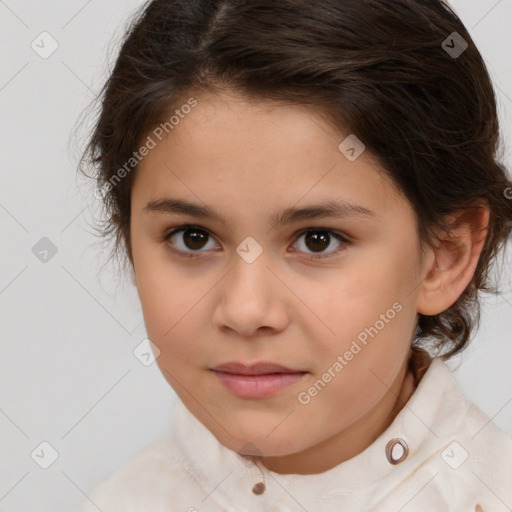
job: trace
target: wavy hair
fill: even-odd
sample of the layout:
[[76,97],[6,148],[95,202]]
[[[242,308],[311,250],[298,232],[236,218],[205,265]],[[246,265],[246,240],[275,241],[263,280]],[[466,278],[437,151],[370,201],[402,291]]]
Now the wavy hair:
[[[429,339],[445,359],[464,349],[480,317],[479,291],[499,293],[490,283],[489,271],[510,234],[512,213],[512,185],[499,158],[500,141],[495,91],[483,59],[460,19],[445,2],[438,0],[155,0],[147,2],[134,15],[125,31],[118,57],[98,98],[100,111],[78,167],[101,188],[105,218],[98,230],[102,237],[115,240],[110,257],[120,256],[128,267],[133,264],[130,239],[130,193],[136,167],[113,187],[107,184],[134,152],[150,129],[181,104],[191,91],[219,92],[227,88],[251,98],[311,105],[324,112],[334,127],[357,135],[415,209],[420,243],[432,244],[434,228],[444,227],[444,216],[483,200],[491,210],[485,244],[472,280],[454,304],[437,316],[420,315],[412,349],[420,357],[423,343]],[[448,50],[464,50],[458,55]]]

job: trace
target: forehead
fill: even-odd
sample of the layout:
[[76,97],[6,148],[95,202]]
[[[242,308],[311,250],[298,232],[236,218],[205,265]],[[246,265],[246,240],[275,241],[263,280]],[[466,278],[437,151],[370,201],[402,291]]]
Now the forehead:
[[188,198],[198,203],[214,205],[219,214],[233,215],[228,206],[268,215],[271,209],[274,214],[279,207],[336,200],[358,204],[361,208],[381,213],[393,207],[404,208],[403,200],[396,187],[366,150],[354,161],[349,160],[338,147],[351,133],[338,131],[310,106],[296,105],[244,98],[234,95],[196,95],[197,105],[186,114],[181,113],[179,122],[159,139],[153,132],[149,133],[156,145],[144,158],[137,169],[132,195],[135,202],[140,201],[139,208],[166,196]]

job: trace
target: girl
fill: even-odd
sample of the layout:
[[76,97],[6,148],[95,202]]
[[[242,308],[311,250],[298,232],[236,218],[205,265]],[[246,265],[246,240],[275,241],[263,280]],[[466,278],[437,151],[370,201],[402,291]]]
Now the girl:
[[465,349],[478,323],[479,292],[493,290],[487,273],[510,234],[512,185],[496,156],[499,142],[495,95],[485,65],[467,30],[449,6],[440,0],[154,0],[146,3],[131,24],[114,68],[102,92],[101,112],[82,162],[92,164],[108,219],[102,231],[116,240],[112,256],[122,256],[138,290],[148,335],[159,367],[178,397],[169,433],[134,456],[88,495],[81,512],[177,511],[407,511],[500,512],[512,509],[512,440],[463,395],[444,361]]

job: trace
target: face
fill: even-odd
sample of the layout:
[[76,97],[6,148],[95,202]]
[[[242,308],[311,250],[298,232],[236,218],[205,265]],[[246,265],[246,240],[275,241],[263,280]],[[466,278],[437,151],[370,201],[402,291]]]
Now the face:
[[[157,362],[166,379],[190,411],[227,447],[239,453],[250,444],[255,454],[277,458],[307,452],[336,438],[383,407],[389,408],[391,392],[402,377],[416,324],[415,289],[421,261],[415,217],[411,206],[365,151],[353,161],[337,147],[350,133],[339,133],[309,107],[246,100],[228,93],[214,96],[196,95],[197,105],[160,141],[150,134],[157,144],[140,163],[132,188],[131,233],[134,272],[148,336],[160,351]],[[227,363],[239,363],[245,367],[225,367],[223,372],[214,369]],[[258,363],[270,363],[286,369],[269,366],[249,367]]]

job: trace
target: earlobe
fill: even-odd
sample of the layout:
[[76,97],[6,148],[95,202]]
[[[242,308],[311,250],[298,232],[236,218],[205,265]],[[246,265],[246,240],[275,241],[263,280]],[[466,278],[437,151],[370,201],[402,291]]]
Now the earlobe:
[[486,204],[481,203],[450,215],[445,219],[450,227],[448,231],[438,231],[439,243],[431,249],[432,254],[430,267],[425,269],[425,277],[419,289],[417,301],[417,312],[426,315],[435,315],[444,311],[454,304],[472,279],[485,243],[490,212]]

